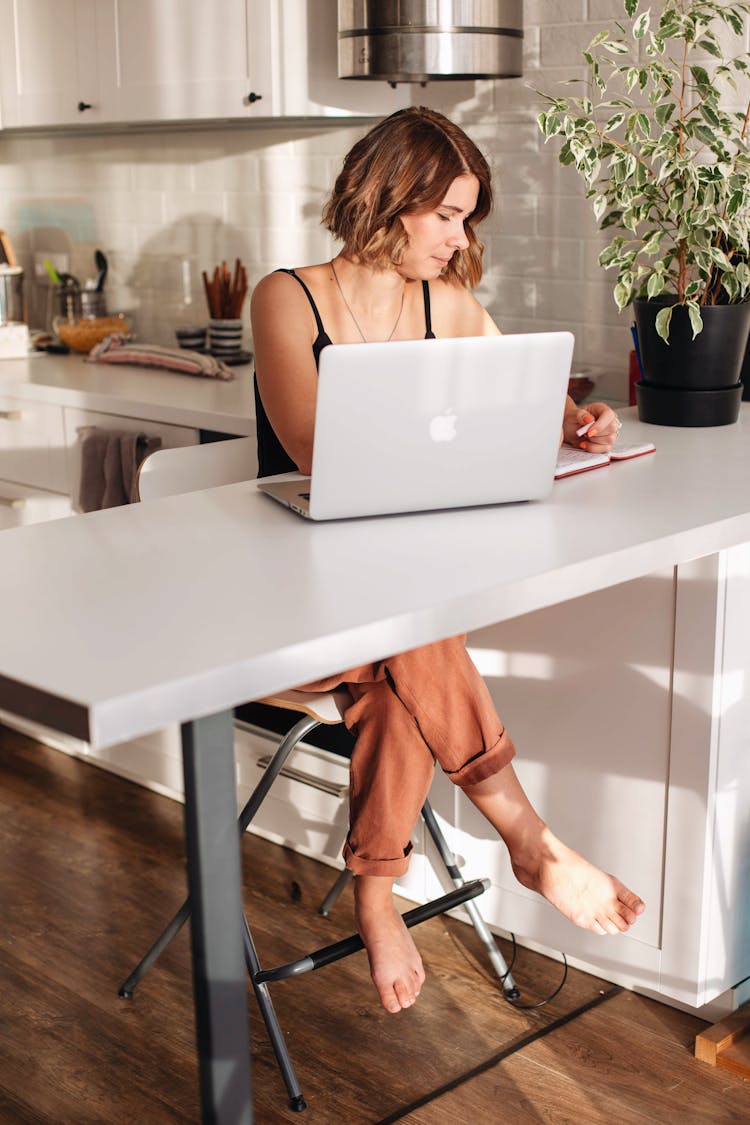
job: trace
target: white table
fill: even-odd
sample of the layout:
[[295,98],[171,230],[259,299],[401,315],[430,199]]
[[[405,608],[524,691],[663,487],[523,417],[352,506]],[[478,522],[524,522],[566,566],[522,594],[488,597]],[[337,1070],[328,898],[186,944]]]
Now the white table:
[[641,425],[628,417],[624,440],[655,439],[657,454],[559,482],[549,500],[541,503],[312,525],[258,494],[252,482],[5,532],[0,553],[0,588],[3,592],[0,708],[102,746],[182,721],[186,788],[186,814],[202,1100],[206,1121],[250,1121],[246,992],[240,936],[240,883],[232,757],[231,707],[245,701],[396,651],[512,617],[750,541],[750,407],[745,407],[737,426],[707,430],[674,430]]

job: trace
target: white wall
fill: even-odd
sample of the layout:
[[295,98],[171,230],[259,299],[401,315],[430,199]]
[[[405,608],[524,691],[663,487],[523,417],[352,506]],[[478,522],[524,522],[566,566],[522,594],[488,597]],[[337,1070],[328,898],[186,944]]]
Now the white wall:
[[[72,249],[72,271],[82,277],[94,275],[93,249],[101,246],[111,261],[107,288],[110,310],[136,310],[139,337],[171,344],[177,322],[206,321],[199,271],[239,256],[249,265],[251,283],[273,268],[322,260],[334,253],[334,245],[319,225],[321,206],[343,156],[365,126],[328,120],[324,123],[281,122],[266,126],[91,134],[0,135],[0,229],[8,230],[27,269],[32,249],[54,249],[54,240]],[[557,163],[557,141],[544,145],[534,119],[542,104],[533,89],[554,90],[556,82],[578,72],[579,52],[606,18],[622,15],[622,0],[525,0],[525,77],[521,79],[473,84],[434,83],[415,97],[446,110],[464,125],[491,159],[496,178],[497,208],[482,230],[487,247],[486,270],[479,295],[505,331],[568,327],[576,333],[576,361],[608,374],[602,388],[613,397],[626,397],[630,314],[618,315],[612,299],[610,277],[596,265],[601,241],[577,176]],[[377,115],[380,84],[372,84],[372,109]],[[57,235],[39,233],[48,223],[58,228]]]

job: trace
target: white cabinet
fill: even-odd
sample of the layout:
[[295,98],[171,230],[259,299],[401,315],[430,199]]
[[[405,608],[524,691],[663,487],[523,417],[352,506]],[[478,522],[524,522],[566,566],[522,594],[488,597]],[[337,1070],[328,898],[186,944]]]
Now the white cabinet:
[[98,30],[101,58],[113,61],[101,73],[102,104],[108,119],[116,121],[139,121],[262,116],[273,112],[271,90],[270,5],[249,0],[221,0],[208,4],[203,0],[99,0],[101,18]]
[[44,490],[29,487],[13,481],[0,480],[0,530],[66,517],[72,514],[72,505],[68,496]]
[[0,122],[3,128],[213,119],[247,119],[268,117],[384,114],[408,103],[408,86],[393,90],[384,83],[342,81],[336,77],[336,0],[227,0],[89,0],[0,0]]
[[9,0],[0,0],[0,25],[3,29],[0,38],[0,119],[3,127],[65,124],[83,118],[87,112],[99,113],[99,109],[79,111],[78,104],[98,106],[100,101],[96,22],[97,0],[24,0],[20,3]]
[[[604,938],[577,927],[514,879],[506,849],[466,797],[438,773],[429,797],[466,878],[487,877],[492,885],[477,903],[489,924],[553,955],[560,949],[580,968],[696,1010],[711,1002],[726,1012],[733,1005],[732,989],[742,1004],[750,967],[747,889],[750,830],[750,695],[747,690],[750,649],[747,626],[750,609],[750,545],[743,545],[470,633],[469,648],[519,749],[515,769],[535,807],[565,842],[643,895],[647,910],[627,934]],[[399,882],[407,896],[424,901],[440,892],[435,876],[416,849],[407,878]],[[591,636],[594,622],[606,622],[606,635]]]
[[144,433],[159,438],[163,447],[187,446],[198,443],[199,431],[192,427],[70,407],[15,395],[1,394],[0,399],[0,529],[71,515],[75,511],[81,476],[81,442],[86,429],[93,426],[101,429]]
[[14,396],[0,395],[0,529],[57,518],[72,513],[69,497],[67,464],[64,451],[62,408],[51,404],[32,402]]
[[32,401],[13,395],[0,395],[0,479],[18,481],[29,485],[62,493],[68,493],[67,467],[64,452],[62,407],[54,404]]
[[3,35],[0,41],[0,92],[2,127],[72,124],[92,125],[115,122],[258,116],[268,112],[270,60],[269,4],[242,0],[220,0],[212,5],[193,0],[35,0],[0,0]]

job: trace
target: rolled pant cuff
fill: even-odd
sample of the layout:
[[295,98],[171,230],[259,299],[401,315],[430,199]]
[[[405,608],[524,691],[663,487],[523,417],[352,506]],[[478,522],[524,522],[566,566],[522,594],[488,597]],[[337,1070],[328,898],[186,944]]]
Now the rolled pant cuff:
[[447,775],[453,783],[462,788],[469,787],[497,774],[511,762],[516,752],[515,747],[507,731],[503,730],[495,744],[475,757],[471,759],[456,771],[447,772]]
[[352,849],[347,839],[343,849],[343,856],[346,868],[356,875],[369,875],[389,877],[395,879],[404,875],[408,869],[410,855],[414,845],[409,841],[405,856],[393,859],[365,859],[357,855]]

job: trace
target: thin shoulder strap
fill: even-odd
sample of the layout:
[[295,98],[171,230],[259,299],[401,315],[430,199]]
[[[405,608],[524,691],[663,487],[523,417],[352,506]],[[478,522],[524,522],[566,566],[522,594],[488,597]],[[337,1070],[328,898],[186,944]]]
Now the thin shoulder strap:
[[431,318],[431,310],[429,288],[429,284],[427,280],[422,281],[426,333],[425,331],[425,339],[435,339],[435,335],[432,329]]
[[286,269],[282,268],[275,272],[283,272],[293,277],[302,287],[307,297],[313,311],[319,335],[325,335],[325,330],[320,315],[312,295],[304,281],[297,275],[293,269]]

